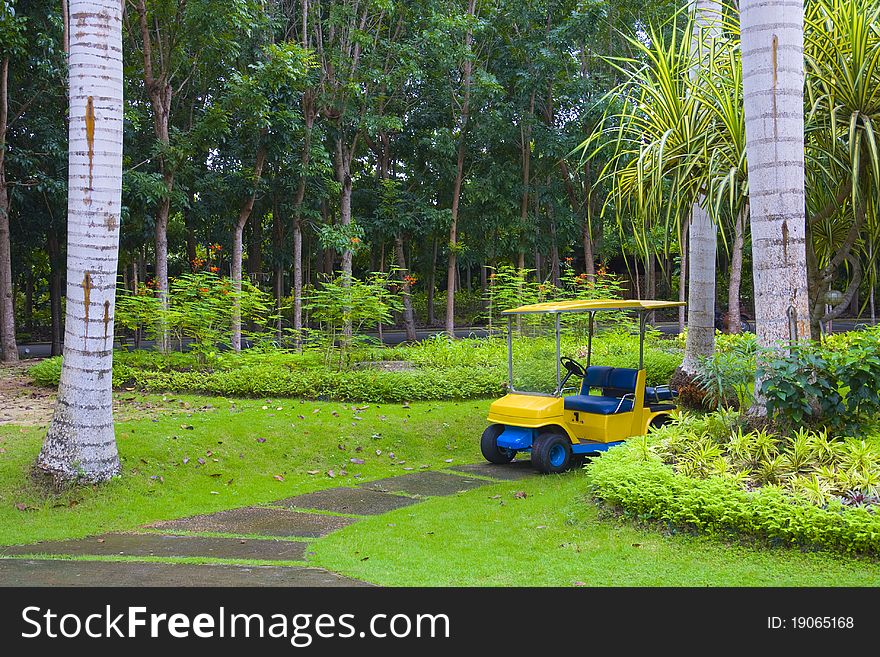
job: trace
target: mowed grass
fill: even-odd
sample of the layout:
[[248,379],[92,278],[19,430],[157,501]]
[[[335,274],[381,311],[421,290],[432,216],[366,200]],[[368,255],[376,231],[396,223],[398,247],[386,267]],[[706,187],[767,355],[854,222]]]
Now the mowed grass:
[[880,563],[827,553],[804,553],[796,549],[730,545],[715,539],[637,529],[631,524],[600,518],[597,507],[584,498],[588,474],[581,471],[500,484],[426,502],[356,523],[312,544],[309,562],[355,578],[390,586],[880,586]]
[[[348,404],[281,399],[245,400],[176,395],[136,397],[130,394],[137,418],[117,422],[116,435],[124,470],[121,476],[102,486],[75,488],[58,495],[44,491],[28,477],[40,449],[46,428],[0,426],[0,545],[85,536],[108,531],[133,529],[145,523],[278,500],[301,493],[337,486],[352,486],[362,482],[430,467],[434,469],[456,463],[474,462],[480,459],[478,443],[488,405],[486,401],[391,404]],[[133,415],[127,408],[118,417]]]

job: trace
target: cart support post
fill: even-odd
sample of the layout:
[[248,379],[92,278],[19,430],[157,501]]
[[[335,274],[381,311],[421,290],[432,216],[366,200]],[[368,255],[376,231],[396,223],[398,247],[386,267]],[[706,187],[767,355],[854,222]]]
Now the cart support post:
[[591,363],[591,359],[593,327],[595,312],[592,311],[588,313],[589,320],[588,321],[588,344],[587,363],[587,367],[589,367]]
[[508,363],[509,390],[513,390],[513,365],[512,342],[512,330],[513,316],[508,314],[507,331]]
[[644,368],[644,346],[646,326],[646,321],[647,317],[645,311],[640,311],[639,315],[640,325],[640,337],[639,360],[639,368],[640,370]]
[[561,328],[561,314],[557,312],[555,315],[555,328],[556,350],[556,363],[557,391],[559,391],[561,386],[561,366],[560,362],[561,354],[560,334]]

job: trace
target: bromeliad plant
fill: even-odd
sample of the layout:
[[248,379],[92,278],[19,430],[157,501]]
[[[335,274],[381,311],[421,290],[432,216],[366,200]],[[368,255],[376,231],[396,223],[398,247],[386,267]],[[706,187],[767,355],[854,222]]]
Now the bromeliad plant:
[[645,458],[658,458],[679,474],[698,479],[717,477],[736,482],[744,491],[775,486],[803,501],[824,506],[835,500],[845,505],[866,505],[880,503],[880,451],[870,442],[853,438],[836,440],[826,432],[802,429],[790,434],[779,434],[766,430],[749,431],[743,428],[740,415],[733,411],[700,416],[683,413],[670,424],[653,431],[641,449],[646,452]]

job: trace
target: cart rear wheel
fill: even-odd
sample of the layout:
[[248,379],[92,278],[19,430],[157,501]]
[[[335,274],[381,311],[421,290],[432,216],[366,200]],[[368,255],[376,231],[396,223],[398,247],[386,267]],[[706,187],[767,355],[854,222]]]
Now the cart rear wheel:
[[491,425],[483,432],[481,440],[481,451],[486,460],[492,463],[499,464],[503,464],[511,462],[514,458],[516,454],[515,450],[505,448],[497,446],[497,440],[504,429],[504,425],[496,424]]
[[538,437],[532,445],[532,465],[539,471],[546,474],[563,472],[569,469],[572,463],[571,443],[567,436],[553,433],[548,433]]

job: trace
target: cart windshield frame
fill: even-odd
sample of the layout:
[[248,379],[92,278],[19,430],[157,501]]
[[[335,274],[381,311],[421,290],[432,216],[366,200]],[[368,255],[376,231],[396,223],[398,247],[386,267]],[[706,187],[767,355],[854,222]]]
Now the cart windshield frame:
[[[560,397],[562,392],[561,355],[561,314],[566,313],[589,313],[587,356],[587,368],[591,363],[592,341],[596,313],[608,310],[627,310],[639,312],[639,369],[644,369],[644,345],[648,313],[660,309],[687,306],[683,301],[635,300],[570,300],[568,301],[543,303],[523,306],[501,312],[507,316],[508,387],[509,393],[549,397]],[[554,393],[524,391],[515,389],[513,381],[513,320],[515,316],[526,314],[555,314],[556,378],[556,388]]]

